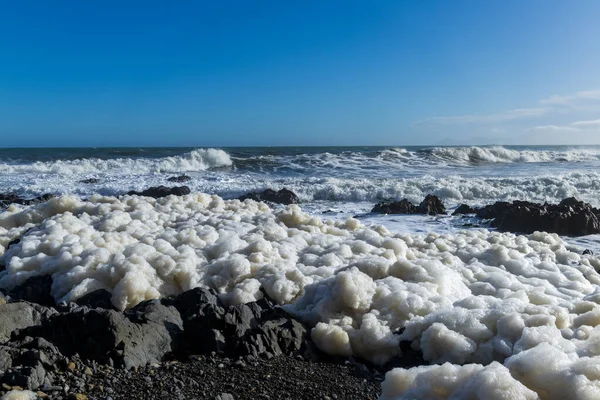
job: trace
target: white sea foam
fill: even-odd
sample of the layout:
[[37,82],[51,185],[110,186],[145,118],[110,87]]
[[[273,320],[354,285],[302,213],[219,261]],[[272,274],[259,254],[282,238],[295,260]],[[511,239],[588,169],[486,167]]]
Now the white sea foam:
[[24,234],[20,242],[10,247],[0,259],[7,267],[0,275],[0,287],[11,288],[38,274],[53,274],[52,293],[56,300],[73,300],[93,290],[104,288],[111,292],[113,304],[123,310],[144,300],[175,294],[197,286],[212,286],[230,305],[259,299],[261,286],[287,310],[313,325],[312,336],[319,348],[336,355],[355,355],[380,364],[400,354],[399,341],[409,341],[430,362],[444,365],[389,372],[385,385],[383,399],[427,398],[438,399],[508,398],[575,399],[596,398],[600,385],[600,288],[600,258],[576,252],[557,235],[541,233],[525,236],[481,230],[471,230],[448,234],[411,235],[391,232],[383,226],[363,226],[357,219],[335,222],[308,215],[295,205],[274,212],[263,203],[231,201],[203,194],[158,199],[129,196],[118,198],[95,196],[86,202],[74,196],[63,196],[23,210],[14,207],[0,215],[0,249],[3,253],[9,241]]

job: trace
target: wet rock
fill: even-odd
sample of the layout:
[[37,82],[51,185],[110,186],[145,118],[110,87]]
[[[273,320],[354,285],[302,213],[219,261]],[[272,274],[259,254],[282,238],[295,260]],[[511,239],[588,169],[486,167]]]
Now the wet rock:
[[189,176],[185,175],[182,175],[178,176],[169,177],[167,180],[167,181],[172,182],[176,182],[178,183],[190,181],[192,178]]
[[160,198],[165,197],[171,195],[179,196],[186,195],[191,193],[190,189],[186,186],[170,187],[162,186],[151,187],[141,192],[131,191],[126,194],[129,195],[135,195],[156,198]]
[[446,210],[444,204],[438,196],[432,195],[427,195],[424,199],[419,206],[419,212],[423,214],[431,215],[446,214]]
[[583,255],[594,255],[594,252],[593,251],[589,249],[585,249],[582,254]]
[[476,214],[478,210],[466,204],[461,204],[453,213],[452,215],[459,215],[472,214]]
[[406,199],[402,199],[402,200],[394,202],[388,201],[383,201],[375,205],[371,212],[385,214],[418,214],[419,208]]
[[600,211],[588,204],[573,198],[568,198],[557,204],[541,204],[525,201],[499,202],[477,209],[476,214],[479,218],[492,220],[491,225],[501,231],[521,233],[532,233],[536,231],[542,231],[569,236],[581,236],[600,233]]
[[406,199],[403,199],[399,201],[383,201],[375,205],[371,212],[386,214],[422,214],[431,215],[446,214],[446,210],[444,204],[438,196],[431,195],[427,195],[418,207]]
[[80,183],[89,184],[95,184],[100,182],[100,179],[96,178],[88,178],[80,181]]
[[255,192],[249,193],[238,198],[242,201],[248,199],[258,201],[262,201],[287,205],[292,204],[296,204],[300,203],[299,197],[293,192],[285,188],[277,191],[271,189],[267,189],[262,192]]
[[54,197],[54,194],[46,194],[36,197],[29,199],[23,198],[18,195],[9,193],[10,194],[4,194],[0,193],[0,207],[6,207],[11,204],[30,205],[39,203],[44,202]]

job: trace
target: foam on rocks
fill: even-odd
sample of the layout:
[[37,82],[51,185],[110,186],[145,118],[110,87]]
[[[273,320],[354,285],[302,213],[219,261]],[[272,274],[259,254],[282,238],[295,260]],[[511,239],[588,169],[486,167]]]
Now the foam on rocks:
[[261,288],[287,311],[312,326],[312,339],[320,349],[333,355],[354,356],[382,365],[402,355],[401,344],[408,344],[432,365],[390,371],[383,387],[383,399],[425,398],[432,399],[591,399],[600,397],[600,273],[600,260],[592,255],[580,255],[557,235],[537,232],[526,236],[482,230],[463,231],[456,234],[409,235],[392,233],[382,226],[363,226],[356,218],[337,223],[309,215],[295,205],[275,211],[262,202],[225,200],[202,193],[156,199],[132,195],[118,198],[95,195],[86,201],[74,196],[63,196],[26,208],[12,207],[0,215],[0,263],[7,267],[0,274],[0,287],[9,291],[35,275],[53,275],[51,294],[55,301],[74,301],[100,288],[110,292],[112,304],[119,310],[129,309],[145,300],[175,295],[195,287],[211,287],[225,304],[234,305],[262,299]]

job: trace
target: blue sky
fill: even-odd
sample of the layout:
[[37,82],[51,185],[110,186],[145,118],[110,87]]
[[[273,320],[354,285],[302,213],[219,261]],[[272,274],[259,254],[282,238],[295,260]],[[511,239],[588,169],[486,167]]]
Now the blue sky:
[[410,1],[176,1],[0,1],[0,146],[188,146],[321,145],[502,144],[600,144],[600,0]]

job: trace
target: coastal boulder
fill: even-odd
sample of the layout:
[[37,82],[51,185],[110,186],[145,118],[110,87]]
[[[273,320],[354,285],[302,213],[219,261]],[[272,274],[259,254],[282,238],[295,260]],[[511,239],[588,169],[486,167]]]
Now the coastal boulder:
[[475,214],[477,213],[477,209],[470,206],[466,204],[461,204],[460,206],[456,208],[452,215],[454,216],[456,215]]
[[98,308],[90,309],[83,307],[53,316],[40,325],[22,331],[21,335],[44,338],[56,346],[63,355],[70,356],[78,353],[82,358],[91,359],[104,363],[111,361],[116,365],[128,368],[160,361],[164,355],[176,350],[183,327],[179,313],[174,307],[162,305],[158,300],[144,301],[125,313]]
[[180,183],[190,181],[192,178],[189,176],[185,175],[182,175],[170,177],[166,180],[170,182],[175,182]]
[[267,189],[262,192],[252,192],[242,196],[237,199],[243,201],[247,199],[288,205],[291,204],[296,204],[300,203],[299,197],[293,192],[285,188],[277,191],[271,189]]
[[[527,201],[499,202],[469,211],[475,211],[477,217],[491,221],[491,225],[501,231],[524,233],[532,233],[536,231],[542,231],[570,236],[581,236],[600,233],[600,210],[594,208],[589,204],[573,198],[566,198],[558,204],[540,204]],[[454,214],[459,214],[457,209]]]
[[394,202],[388,201],[383,201],[375,205],[371,212],[385,214],[419,214],[419,208],[406,199],[402,199],[402,200]]
[[431,194],[426,196],[419,206],[419,212],[423,214],[431,215],[446,214],[446,210],[444,204],[438,196],[432,195]]
[[133,195],[149,197],[156,198],[154,199],[165,197],[171,195],[180,196],[190,194],[191,192],[190,188],[186,186],[172,187],[161,186],[151,187],[145,190],[140,192],[132,191],[128,192],[127,195]]
[[53,310],[42,306],[25,302],[15,302],[11,303],[0,304],[0,344],[9,341],[13,332],[30,327],[41,324],[43,320],[57,313]]
[[417,206],[406,199],[403,199],[399,201],[383,201],[375,205],[371,212],[386,214],[420,214],[431,215],[446,214],[446,210],[444,204],[438,196],[432,195],[431,194],[426,196],[424,200]]

